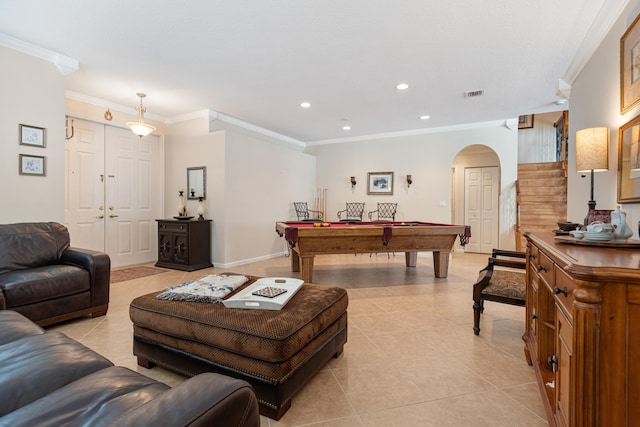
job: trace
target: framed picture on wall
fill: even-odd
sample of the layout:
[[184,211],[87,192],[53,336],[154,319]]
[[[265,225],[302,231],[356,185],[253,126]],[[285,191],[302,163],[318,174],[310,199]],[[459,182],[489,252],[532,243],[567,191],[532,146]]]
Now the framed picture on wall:
[[46,146],[45,133],[45,128],[37,127],[23,124],[19,124],[19,136],[20,134],[19,143],[20,145],[24,145],[35,146],[44,148]]
[[528,115],[521,115],[519,116],[518,129],[524,129],[533,128],[534,126],[534,116],[535,115],[532,114]]
[[372,195],[393,195],[393,188],[394,172],[368,172],[368,181],[367,194]]
[[620,98],[621,102],[621,114],[626,113],[640,103],[640,25],[638,25],[640,16],[639,14],[631,25],[620,39],[620,76],[621,94]]
[[31,155],[19,154],[19,175],[25,175],[46,176],[46,158],[43,156],[37,156]]
[[617,199],[618,203],[636,203],[640,202],[640,115],[621,126],[618,135],[618,186]]

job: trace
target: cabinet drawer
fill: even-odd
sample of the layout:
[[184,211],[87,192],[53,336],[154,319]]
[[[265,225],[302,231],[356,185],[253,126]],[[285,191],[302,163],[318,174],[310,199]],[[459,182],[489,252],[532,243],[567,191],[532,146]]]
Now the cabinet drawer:
[[175,223],[171,222],[163,223],[165,222],[160,222],[158,226],[160,231],[181,232],[186,233],[188,230],[188,224]]
[[540,264],[536,268],[540,278],[552,289],[554,288],[555,280],[555,266],[552,260],[543,253],[539,253],[538,259]]
[[552,288],[556,296],[556,300],[560,306],[564,309],[565,315],[570,319],[572,319],[574,297],[573,292],[575,290],[576,286],[570,277],[560,268],[556,266],[555,269],[555,284]]
[[539,266],[539,250],[535,245],[531,244],[528,247],[528,249],[527,256],[531,266],[537,271],[537,267]]

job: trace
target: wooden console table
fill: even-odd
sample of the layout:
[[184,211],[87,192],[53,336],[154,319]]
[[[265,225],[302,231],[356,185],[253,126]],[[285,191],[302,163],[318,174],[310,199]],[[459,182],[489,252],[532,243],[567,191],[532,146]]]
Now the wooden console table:
[[527,239],[527,277],[525,351],[528,360],[534,367],[550,426],[631,426],[640,424],[640,315],[640,252],[636,249],[592,247],[567,244],[555,240],[553,235],[524,233]]
[[188,271],[192,271],[212,267],[210,250],[211,244],[210,234],[211,220],[184,220],[158,219],[158,260],[155,266]]

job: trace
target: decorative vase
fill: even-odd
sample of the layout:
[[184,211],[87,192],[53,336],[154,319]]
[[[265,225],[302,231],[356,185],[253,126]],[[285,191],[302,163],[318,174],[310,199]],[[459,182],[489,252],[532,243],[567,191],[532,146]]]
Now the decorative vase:
[[633,232],[631,228],[627,225],[626,220],[626,212],[620,210],[620,206],[618,206],[615,211],[611,212],[611,224],[614,229],[614,239],[618,239],[625,240],[632,236]]
[[180,190],[179,193],[178,212],[178,216],[187,216],[186,207],[184,201],[184,195],[183,197],[184,190]]
[[206,219],[204,217],[205,210],[202,196],[199,196],[198,199],[199,200],[198,205],[197,212],[199,216],[198,215],[198,220],[202,220]]

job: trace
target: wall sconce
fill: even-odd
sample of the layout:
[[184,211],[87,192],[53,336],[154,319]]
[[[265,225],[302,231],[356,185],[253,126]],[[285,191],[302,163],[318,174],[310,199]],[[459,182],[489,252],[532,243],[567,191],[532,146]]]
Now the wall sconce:
[[588,225],[589,211],[595,209],[596,203],[594,196],[594,172],[608,171],[609,132],[609,127],[599,127],[593,128],[583,129],[576,132],[576,169],[578,173],[591,172],[590,199],[588,202],[588,211],[584,221],[584,225]]
[[406,176],[407,186],[410,187],[413,182],[412,177],[413,176],[409,174]]
[[353,189],[357,183],[356,180],[357,179],[353,176],[350,177],[350,181],[351,183]]

